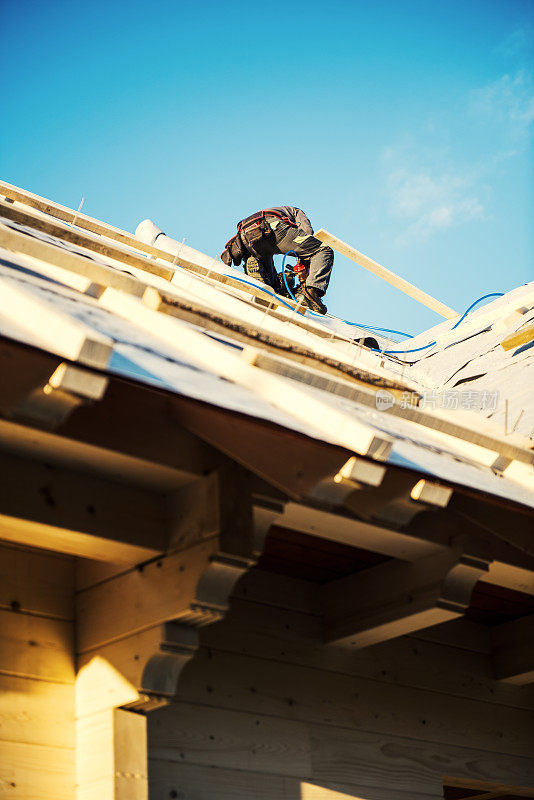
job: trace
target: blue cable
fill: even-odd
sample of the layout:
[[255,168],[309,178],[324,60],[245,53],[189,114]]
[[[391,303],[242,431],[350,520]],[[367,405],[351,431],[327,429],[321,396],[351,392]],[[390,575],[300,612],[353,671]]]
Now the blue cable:
[[285,265],[286,259],[288,255],[294,255],[298,260],[298,254],[294,251],[289,251],[284,254],[282,262],[282,273],[284,282],[287,290],[289,294],[294,301],[298,303],[297,299],[295,297],[291,291],[289,287],[285,271]]
[[[277,301],[293,311],[294,309],[292,306],[280,298],[280,296],[273,292],[269,291],[262,286],[261,289],[270,296],[275,297]],[[238,281],[252,287],[257,288],[256,284],[236,276],[223,274],[224,276]]]
[[451,330],[454,330],[465,318],[470,311],[480,302],[490,297],[500,297],[504,295],[504,293],[491,293],[481,297],[473,303],[471,305],[465,312],[461,318],[452,326]]
[[414,338],[413,335],[402,332],[396,330],[362,324],[363,323],[357,323],[345,320],[342,321],[346,324],[356,326],[372,332],[376,331],[381,332],[392,333],[398,335],[406,336],[408,338]]
[[[469,312],[480,302],[490,297],[500,297],[504,295],[504,293],[490,293],[479,298],[471,304],[458,321],[452,326],[450,330],[454,330],[466,317]],[[434,341],[422,347],[409,350],[387,351],[379,351],[385,354],[404,354],[422,351],[435,345],[437,341]]]
[[[472,309],[480,302],[491,297],[499,297],[504,296],[504,293],[489,293],[479,298],[471,304],[458,321],[449,330],[453,330],[458,327]],[[376,352],[387,355],[394,354],[405,354],[419,352],[427,349],[435,345],[436,341],[430,343],[418,348],[403,350],[383,350],[372,348]],[[381,331],[414,338],[412,335],[390,329],[368,326],[350,321],[341,320],[346,324],[372,331]],[[282,273],[285,285],[288,292],[293,300],[298,303],[289,287],[285,273],[285,263],[288,255],[293,255],[298,258],[298,255],[293,251],[289,251],[284,254],[282,265]],[[275,293],[261,287],[263,291],[291,310],[295,310],[292,306],[283,300]],[[256,285],[244,279],[235,276],[225,275],[225,277],[232,278],[240,282],[250,286],[255,287]],[[315,312],[310,309],[307,309],[310,314],[321,317],[324,316]]]

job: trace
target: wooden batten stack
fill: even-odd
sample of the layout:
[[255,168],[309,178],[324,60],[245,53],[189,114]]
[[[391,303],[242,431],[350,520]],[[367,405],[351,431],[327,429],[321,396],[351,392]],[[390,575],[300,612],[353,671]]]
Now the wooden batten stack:
[[[363,347],[350,325],[306,316],[220,265],[212,270],[137,241],[131,234],[8,184],[0,183],[0,638],[0,796],[13,800],[246,800],[449,800],[534,797],[534,454],[525,427],[533,412],[526,406],[511,432],[468,409],[456,414],[422,403],[426,391],[441,391],[456,368],[449,350],[432,361],[408,365]],[[496,372],[526,364],[532,286],[481,317],[480,332],[502,360]],[[475,349],[478,335],[473,315],[466,346]],[[442,335],[449,345],[456,329],[449,326]]]

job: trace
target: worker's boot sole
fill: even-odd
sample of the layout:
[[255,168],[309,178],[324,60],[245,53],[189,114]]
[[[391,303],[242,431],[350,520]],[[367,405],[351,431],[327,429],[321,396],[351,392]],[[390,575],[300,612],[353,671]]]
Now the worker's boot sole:
[[261,274],[258,260],[254,257],[248,257],[244,265],[244,270],[246,274],[250,277],[263,282],[263,279]]
[[314,296],[308,287],[304,285],[297,291],[296,298],[300,306],[314,311],[324,316],[327,312],[327,308],[322,302],[319,297]]

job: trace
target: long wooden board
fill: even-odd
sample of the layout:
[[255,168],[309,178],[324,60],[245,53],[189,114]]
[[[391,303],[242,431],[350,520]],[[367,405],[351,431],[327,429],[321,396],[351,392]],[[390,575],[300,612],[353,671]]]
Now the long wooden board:
[[[471,623],[468,632],[473,643],[470,649],[457,644],[405,637],[356,652],[348,648],[322,645],[321,620],[317,616],[236,598],[232,600],[231,611],[225,621],[201,631],[201,643],[210,650],[241,654],[264,660],[320,670],[329,677],[324,679],[335,682],[338,674],[361,677],[382,683],[400,685],[456,697],[470,698],[487,703],[519,708],[534,707],[534,693],[526,687],[521,689],[495,680],[489,657],[489,640],[486,648],[477,639],[477,633],[488,636],[487,628]],[[274,585],[271,593],[275,603],[277,593]]]
[[73,683],[75,677],[74,664],[73,623],[9,611],[0,610],[0,672],[62,683]]
[[1,794],[10,800],[26,800],[38,798],[42,800],[73,800],[75,789],[74,765],[75,753],[73,749],[13,742],[0,742],[0,791],[6,786],[7,794]]
[[[208,268],[171,254],[156,250],[157,255],[151,258],[143,256],[142,243],[132,237],[128,245],[121,242],[106,239],[102,236],[73,227],[69,224],[36,213],[22,206],[9,204],[0,200],[0,216],[18,223],[59,238],[74,245],[86,248],[102,256],[110,258],[127,265],[132,266],[170,281],[177,270],[181,267],[204,278],[230,287],[245,296],[252,295],[267,305],[297,308],[297,304],[290,300],[280,300],[272,296],[272,292],[249,282],[245,285],[242,281],[213,269]],[[330,336],[331,332],[327,330],[324,336]]]
[[331,725],[353,730],[356,721],[359,729],[385,735],[394,730],[396,735],[454,746],[476,746],[483,750],[529,757],[534,747],[533,712],[443,694],[439,692],[393,684],[353,675],[334,675],[326,670],[252,658],[205,648],[200,651],[191,667],[185,670],[179,683],[179,699],[190,703],[317,724]]
[[75,560],[71,558],[44,551],[34,551],[4,545],[0,545],[0,608],[19,611],[73,621],[74,617],[74,608],[73,601]]
[[427,307],[444,317],[450,319],[459,316],[457,312],[386,268],[349,245],[324,229],[321,229],[314,234],[320,240],[351,260],[384,280]]
[[433,741],[417,740],[391,733],[381,734],[364,730],[357,723],[346,729],[333,724],[319,725],[254,713],[245,713],[183,703],[176,703],[149,718],[149,738],[152,755],[157,758],[185,763],[283,775],[323,783],[336,782],[393,788],[423,793],[440,784],[444,770],[459,776],[534,787],[534,759],[526,757],[485,751],[481,748],[439,744]]
[[74,686],[70,684],[61,684],[30,678],[0,674],[0,741],[6,741],[57,747],[72,748],[74,743]]
[[150,795],[153,800],[166,800],[170,797],[179,796],[178,792],[184,792],[183,796],[197,800],[262,800],[357,800],[361,798],[368,800],[442,800],[443,796],[441,788],[431,793],[417,793],[388,788],[384,790],[379,787],[360,787],[345,784],[331,783],[327,786],[294,778],[270,774],[213,767],[206,769],[205,767],[152,758],[150,762]]

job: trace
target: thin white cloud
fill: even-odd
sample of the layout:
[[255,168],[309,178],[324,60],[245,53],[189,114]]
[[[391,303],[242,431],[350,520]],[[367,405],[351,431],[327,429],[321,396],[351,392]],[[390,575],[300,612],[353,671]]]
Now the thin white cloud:
[[[504,169],[507,161],[525,151],[529,144],[534,121],[534,77],[528,70],[521,69],[513,74],[505,74],[463,98],[454,111],[455,119],[467,119],[474,135],[478,132],[479,149],[470,162],[460,163],[451,147],[439,146],[435,138],[447,141],[447,136],[434,137],[433,128],[447,132],[443,117],[435,127],[431,121],[420,126],[417,134],[402,136],[398,142],[384,149],[380,158],[386,172],[385,181],[390,215],[402,226],[402,232],[394,239],[398,245],[423,241],[444,230],[488,217],[485,206],[491,191],[491,178],[495,171]],[[510,49],[524,47],[527,32],[518,33],[503,45]],[[454,120],[450,122],[454,131]]]
[[512,58],[526,54],[532,50],[534,46],[534,28],[530,26],[524,26],[516,29],[499,44],[496,49],[497,52]]
[[519,70],[514,75],[506,74],[482,88],[472,93],[470,106],[471,112],[490,124],[499,125],[511,141],[525,144],[529,137],[531,128],[534,121],[534,80],[532,74],[526,70]]
[[397,244],[402,245],[416,240],[423,241],[439,231],[483,217],[484,211],[483,205],[474,188],[475,179],[474,175],[467,177],[450,170],[441,174],[431,174],[421,171],[412,171],[404,167],[389,174],[388,181],[388,189],[391,214],[406,223],[403,232],[396,240]]

